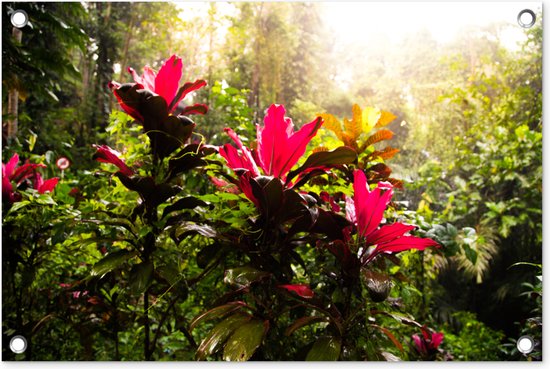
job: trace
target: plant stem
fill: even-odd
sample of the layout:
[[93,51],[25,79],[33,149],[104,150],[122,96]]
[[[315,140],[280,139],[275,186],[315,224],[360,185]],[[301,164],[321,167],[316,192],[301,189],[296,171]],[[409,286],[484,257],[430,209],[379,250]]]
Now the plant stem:
[[144,349],[144,353],[145,361],[149,361],[151,360],[150,339],[150,324],[148,311],[149,309],[149,296],[148,291],[144,291],[144,326],[145,332]]

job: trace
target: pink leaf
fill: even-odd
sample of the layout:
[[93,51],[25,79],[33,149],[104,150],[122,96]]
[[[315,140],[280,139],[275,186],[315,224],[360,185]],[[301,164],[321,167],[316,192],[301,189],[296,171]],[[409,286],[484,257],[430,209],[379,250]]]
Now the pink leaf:
[[3,177],[5,176],[9,178],[11,178],[12,175],[19,161],[19,157],[17,153],[15,153],[10,160],[6,164],[2,164],[2,173]]
[[373,258],[381,253],[390,252],[394,252],[394,253],[408,250],[412,249],[423,250],[428,247],[439,247],[439,244],[431,239],[425,238],[421,238],[414,236],[403,236],[388,242],[379,244],[368,258],[367,262],[373,259]]
[[36,188],[38,192],[42,194],[46,192],[52,192],[56,186],[59,180],[59,178],[55,177],[44,181],[43,181],[41,185]]
[[[154,92],[164,98],[168,105],[171,104],[178,91],[179,83],[182,73],[183,64],[181,58],[173,54],[161,67],[154,80]],[[154,76],[154,71],[149,72],[145,69],[144,78],[146,80]]]
[[225,158],[230,168],[234,170],[241,169],[245,169],[251,172],[254,177],[259,176],[260,174],[255,162],[249,149],[243,145],[239,137],[233,130],[229,128],[225,128],[224,130],[232,139],[240,150],[241,154],[230,144],[226,144],[222,147],[219,150],[220,155]]
[[367,238],[367,242],[371,244],[379,244],[391,241],[397,238],[403,236],[407,232],[412,230],[417,227],[397,222],[390,225],[386,225],[375,231],[370,234]]
[[439,347],[439,346],[442,342],[444,338],[444,334],[441,332],[437,332],[439,333],[433,333],[432,336],[431,341],[432,347],[435,349]]
[[379,184],[377,188],[370,192],[368,186],[365,174],[360,170],[354,171],[354,200],[358,231],[361,236],[366,237],[378,227],[383,217],[384,212],[391,199],[393,192],[390,186],[382,195],[381,190],[387,188],[389,184],[385,183]]
[[287,174],[304,153],[307,145],[316,134],[323,122],[321,118],[317,118],[313,121],[305,125],[298,131],[294,133],[294,127],[291,119],[285,116],[285,110],[284,106],[274,104],[270,106],[264,119],[264,126],[257,126],[258,157],[265,174],[274,176],[285,180]]
[[126,176],[130,176],[135,173],[119,158],[119,153],[106,145],[92,145],[98,150],[94,155],[94,159],[100,162],[113,164],[119,168],[121,173]]

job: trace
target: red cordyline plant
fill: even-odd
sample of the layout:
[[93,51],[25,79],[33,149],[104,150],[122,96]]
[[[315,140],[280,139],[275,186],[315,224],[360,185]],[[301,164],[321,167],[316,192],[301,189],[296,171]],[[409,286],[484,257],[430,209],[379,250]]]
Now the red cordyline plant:
[[[370,266],[381,257],[412,249],[420,250],[439,246],[435,241],[408,234],[417,227],[399,222],[383,224],[383,218],[393,193],[393,185],[382,181],[371,191],[363,170],[353,170],[354,196],[346,198],[345,217],[340,214],[342,208],[326,190],[318,194],[298,190],[312,177],[339,170],[344,174],[350,173],[349,165],[356,164],[357,155],[353,149],[343,146],[331,152],[321,151],[310,155],[299,168],[292,170],[305,152],[306,146],[324,122],[319,117],[296,131],[282,106],[272,105],[267,111],[263,126],[257,126],[256,149],[247,148],[233,130],[226,128],[226,132],[237,146],[227,144],[220,147],[219,152],[237,177],[227,177],[256,206],[259,215],[250,221],[251,228],[243,234],[233,230],[223,233],[222,237],[229,240],[231,251],[241,256],[245,264],[226,271],[224,281],[237,288],[220,299],[226,303],[196,317],[190,329],[204,321],[217,318],[221,320],[203,340],[197,351],[197,359],[203,359],[223,349],[223,358],[227,360],[270,359],[295,359],[280,333],[286,329],[286,336],[307,325],[321,323],[326,325],[303,357],[312,360],[359,359],[368,355],[353,340],[359,337],[373,339],[373,330],[377,330],[391,338],[402,351],[402,346],[388,330],[374,323],[367,323],[367,298],[363,291],[367,291],[372,303],[386,300],[391,285],[390,280]],[[301,256],[307,246],[315,246],[320,253],[327,249],[335,256],[336,265],[317,260],[313,268],[323,271],[315,283],[309,278],[308,267]],[[290,326],[280,327],[287,319],[280,318],[286,314],[292,317]],[[304,269],[305,275],[297,280],[296,265]],[[235,346],[245,335],[253,338]],[[217,185],[228,184],[216,179]]]
[[26,163],[18,167],[19,161],[19,156],[16,152],[6,164],[2,163],[2,191],[3,199],[11,203],[17,202],[21,200],[21,194],[16,192],[16,189],[20,186],[27,180],[32,180],[33,188],[41,194],[53,191],[57,184],[59,179],[57,177],[45,180],[42,177],[38,171],[38,168],[47,167],[43,164],[36,164]]
[[433,332],[429,330],[424,325],[421,329],[423,335],[416,334],[412,335],[413,342],[415,348],[422,358],[429,359],[433,357],[439,350],[439,346],[443,341],[445,335],[441,332]]
[[[168,255],[176,250],[165,247],[169,240],[179,246],[185,238],[201,232],[206,225],[197,224],[197,217],[192,209],[208,205],[194,196],[185,196],[184,174],[207,163],[203,157],[215,152],[215,148],[199,143],[189,142],[196,124],[187,116],[194,114],[205,114],[208,108],[203,104],[185,105],[182,101],[190,93],[206,85],[206,81],[187,82],[180,86],[183,64],[179,56],[173,55],[165,61],[157,72],[146,66],[141,76],[131,68],[127,69],[135,82],[122,84],[113,81],[109,85],[121,108],[141,126],[149,138],[150,154],[140,158],[140,167],[127,164],[120,153],[107,145],[94,145],[95,150],[94,159],[102,163],[111,164],[119,168],[115,175],[128,190],[137,192],[140,198],[132,210],[95,212],[89,221],[107,228],[113,227],[118,235],[116,246],[111,246],[105,256],[92,267],[91,280],[98,285],[112,283],[114,272],[125,269],[124,279],[117,282],[127,285],[129,296],[141,296],[143,300],[143,316],[139,320],[143,323],[144,341],[144,358],[149,361],[155,352],[162,324],[157,327],[157,332],[153,337],[150,322],[150,314],[158,313],[150,306],[151,289],[173,293],[173,304],[187,297],[186,289],[199,281],[200,276],[188,281],[183,277],[173,280],[173,271],[180,268],[177,257]],[[159,211],[160,205],[165,205],[163,211]],[[165,315],[158,320],[166,321]]]
[[122,109],[134,119],[142,124],[145,132],[150,137],[152,153],[155,159],[163,159],[185,144],[191,135],[196,124],[186,116],[194,114],[206,114],[207,106],[203,104],[195,104],[191,106],[183,105],[182,100],[190,93],[206,85],[205,80],[197,80],[193,82],[187,82],[182,86],[178,86],[182,75],[183,64],[180,57],[173,55],[163,64],[157,73],[149,67],[145,67],[143,75],[139,76],[132,68],[127,69],[134,78],[134,83],[121,84],[113,80],[109,85]]

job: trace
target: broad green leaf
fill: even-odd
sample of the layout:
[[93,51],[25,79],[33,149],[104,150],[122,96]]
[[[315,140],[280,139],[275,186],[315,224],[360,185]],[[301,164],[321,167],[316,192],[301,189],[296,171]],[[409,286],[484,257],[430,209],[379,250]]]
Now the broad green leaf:
[[182,278],[181,274],[178,269],[176,265],[172,264],[167,264],[156,268],[156,270],[160,275],[163,278],[167,281],[172,285],[173,285],[179,282]]
[[248,286],[252,283],[264,278],[270,274],[264,271],[260,271],[250,267],[237,267],[239,268],[230,269],[225,272],[224,282],[239,287],[244,287]]
[[339,358],[341,350],[341,342],[340,338],[332,336],[325,336],[319,338],[313,345],[306,357],[306,361],[335,361]]
[[127,250],[123,249],[108,254],[108,255],[98,262],[92,267],[91,276],[101,276],[105,274],[118,267],[134,255]]
[[223,359],[227,361],[247,361],[253,354],[260,345],[266,332],[269,328],[269,324],[268,321],[253,320],[236,329],[235,331],[228,340],[224,348]]
[[130,272],[129,279],[129,287],[132,292],[136,294],[140,294],[146,291],[150,284],[152,280],[154,267],[152,261],[148,261],[143,263],[137,264],[133,266]]
[[216,352],[220,347],[238,327],[241,327],[252,318],[250,316],[242,314],[234,314],[217,324],[203,340],[196,352],[196,356],[198,360],[203,360],[208,356]]
[[191,331],[200,323],[206,321],[224,316],[232,312],[239,310],[246,305],[244,302],[238,301],[236,302],[232,302],[224,305],[218,306],[199,315],[193,319],[190,325],[189,331]]

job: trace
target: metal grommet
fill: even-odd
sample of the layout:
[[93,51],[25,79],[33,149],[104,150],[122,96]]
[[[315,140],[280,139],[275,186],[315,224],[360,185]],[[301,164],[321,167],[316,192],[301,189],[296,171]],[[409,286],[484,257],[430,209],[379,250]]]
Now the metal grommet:
[[533,339],[529,336],[521,336],[517,341],[517,347],[518,351],[524,354],[528,354],[532,352],[535,346],[535,343]]
[[536,19],[536,15],[535,14],[532,10],[528,9],[523,9],[525,10],[520,11],[518,15],[517,20],[519,25],[524,28],[528,28],[532,27],[535,23]]
[[26,349],[27,347],[27,343],[26,339],[22,336],[20,335],[16,335],[11,338],[9,345],[11,351],[17,354],[23,353]]
[[18,9],[18,10],[13,11],[10,18],[12,25],[17,28],[22,28],[26,26],[28,24],[29,18],[26,12],[23,10]]

